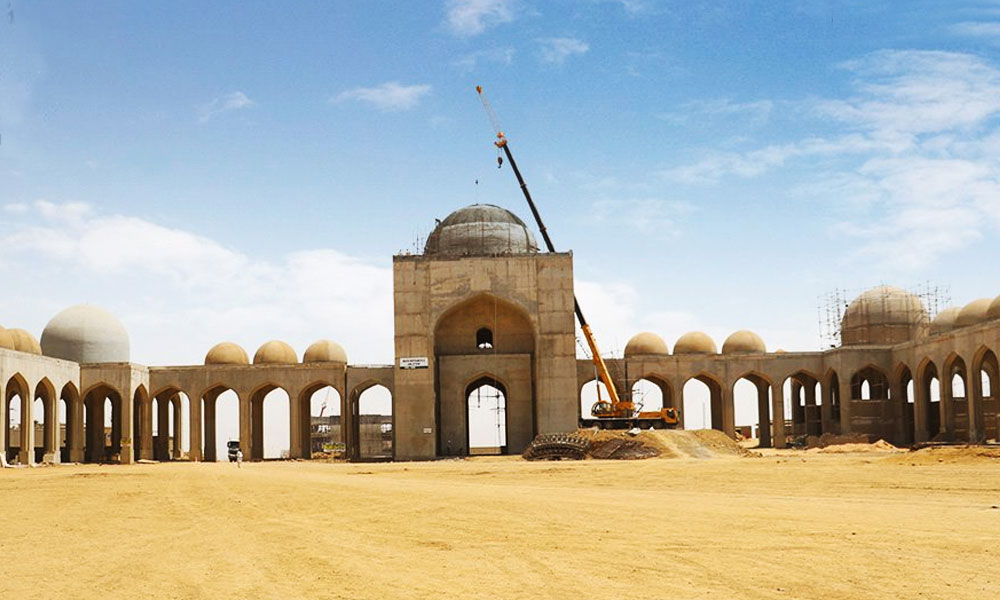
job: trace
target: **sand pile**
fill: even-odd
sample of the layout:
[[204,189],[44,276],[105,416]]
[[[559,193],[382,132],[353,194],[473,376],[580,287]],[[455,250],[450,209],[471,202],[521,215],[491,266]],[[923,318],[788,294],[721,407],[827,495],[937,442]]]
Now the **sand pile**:
[[826,433],[821,436],[810,435],[801,440],[797,444],[793,442],[793,445],[804,446],[809,449],[818,448],[824,448],[829,446],[851,444],[860,444],[867,445],[873,441],[867,434],[856,434],[838,435]]
[[1000,446],[994,445],[987,446],[967,445],[960,445],[956,446],[938,446],[928,447],[887,458],[886,461],[898,464],[924,465],[937,464],[993,464],[1000,465]]
[[821,447],[811,448],[806,451],[810,453],[831,454],[858,453],[884,453],[905,452],[905,450],[897,447],[881,439],[873,443],[845,443]]
[[[694,458],[705,459],[726,456],[736,456],[749,455],[748,451],[739,446],[737,442],[718,430],[644,430],[635,435],[621,430],[605,430],[581,429],[575,433],[591,441],[592,447],[599,450],[597,456],[592,449],[588,454],[594,458],[603,458],[600,451],[610,440],[627,440],[640,444],[651,451],[650,456],[658,456],[664,458]],[[640,456],[627,456],[631,458],[640,458]]]

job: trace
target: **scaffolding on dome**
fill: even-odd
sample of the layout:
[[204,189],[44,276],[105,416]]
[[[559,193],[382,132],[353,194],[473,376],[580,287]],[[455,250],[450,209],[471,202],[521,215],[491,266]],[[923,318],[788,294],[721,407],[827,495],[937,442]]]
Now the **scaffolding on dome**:
[[[836,288],[818,297],[818,315],[820,342],[820,348],[825,350],[842,346],[841,325],[848,306],[852,300],[869,290],[865,289],[856,289]],[[929,321],[933,321],[940,312],[952,304],[950,286],[929,281],[925,281],[911,286],[905,286],[904,290],[918,297],[927,312]],[[885,306],[893,306],[888,301],[888,293],[883,299]]]

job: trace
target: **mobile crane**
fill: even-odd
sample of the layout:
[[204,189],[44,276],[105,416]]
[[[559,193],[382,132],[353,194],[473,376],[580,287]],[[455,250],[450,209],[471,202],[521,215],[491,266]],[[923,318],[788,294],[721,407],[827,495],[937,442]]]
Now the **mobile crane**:
[[[669,428],[677,426],[679,422],[679,412],[673,408],[662,408],[658,411],[641,411],[632,400],[630,392],[623,399],[618,393],[617,388],[599,351],[596,340],[574,294],[574,310],[589,349],[599,378],[606,388],[609,398],[606,400],[602,398],[598,386],[598,398],[591,408],[592,419],[581,419],[581,426],[596,426],[607,429],[617,429],[637,427]],[[483,92],[482,86],[477,85],[476,90],[496,134],[495,146],[503,152],[517,180],[549,252],[556,252],[553,244],[510,149],[509,143],[499,124],[497,117]],[[502,158],[498,156],[498,169],[502,164]]]

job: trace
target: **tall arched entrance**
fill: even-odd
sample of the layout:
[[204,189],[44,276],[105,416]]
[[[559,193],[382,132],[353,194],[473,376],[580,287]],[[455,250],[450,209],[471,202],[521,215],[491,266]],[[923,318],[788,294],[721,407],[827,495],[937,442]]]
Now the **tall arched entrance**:
[[[434,343],[437,390],[438,440],[438,455],[463,456],[470,454],[470,415],[480,419],[479,413],[470,413],[470,394],[488,380],[503,382],[502,394],[503,402],[503,432],[506,444],[498,451],[505,453],[520,454],[536,433],[534,398],[535,328],[526,311],[518,305],[491,294],[479,294],[452,307],[436,322]],[[490,397],[489,404],[498,406],[499,395],[479,394],[481,407],[483,398]],[[495,407],[493,421],[500,412]]]

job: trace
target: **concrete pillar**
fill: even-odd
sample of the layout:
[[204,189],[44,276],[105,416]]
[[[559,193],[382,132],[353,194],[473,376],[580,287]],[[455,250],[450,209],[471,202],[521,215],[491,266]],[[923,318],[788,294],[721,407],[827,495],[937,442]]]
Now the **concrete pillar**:
[[803,384],[794,378],[791,383],[790,397],[785,400],[791,404],[792,435],[796,435],[805,432],[805,424],[806,422],[805,409],[800,402],[802,396]]
[[827,433],[832,431],[831,427],[833,419],[832,413],[833,391],[831,381],[827,380],[821,387],[822,399],[822,403],[820,408],[821,428],[821,433]]
[[117,401],[113,396],[110,400],[111,406],[111,434],[110,445],[112,454],[118,454],[121,461],[121,455],[123,455],[122,442],[125,437],[123,434],[123,416],[124,412],[121,405],[122,400],[120,397]]
[[35,432],[32,394],[28,393],[20,394],[21,404],[20,441],[19,460],[20,464],[29,465],[35,463]]
[[154,443],[154,458],[157,460],[169,460],[169,436],[170,432],[169,421],[169,401],[161,397],[157,399],[156,405],[157,417],[157,432]]
[[851,391],[851,379],[846,377],[844,378],[839,378],[840,418],[840,433],[847,436],[853,432],[852,415],[852,407],[853,397]]
[[182,448],[182,440],[184,428],[183,420],[182,401],[179,395],[174,395],[170,403],[173,415],[173,430],[171,431],[173,442],[171,449],[171,459],[181,459],[183,451]]
[[722,395],[721,401],[722,415],[722,430],[728,437],[735,438],[736,433],[735,426],[735,414],[734,391],[732,385],[726,385],[721,389]]
[[759,447],[771,447],[772,443],[771,426],[771,420],[769,414],[769,391],[770,385],[763,381],[757,381],[756,385],[758,393],[758,431]]
[[302,408],[300,400],[296,394],[297,390],[292,389],[288,391],[289,415],[289,458],[302,458],[302,429],[301,424],[303,419]]
[[209,462],[214,462],[218,460],[217,451],[216,407],[218,395],[217,393],[209,393],[203,398],[204,440],[203,460]]
[[930,400],[928,387],[924,385],[922,374],[917,375],[922,378],[919,382],[915,380],[914,385],[914,428],[913,437],[914,443],[922,443],[928,441],[930,437],[928,433],[928,409]]
[[241,395],[239,398],[240,422],[240,447],[244,455],[245,459],[250,460],[253,443],[252,418],[252,403],[250,398],[246,398]]
[[953,375],[948,374],[939,378],[940,394],[940,407],[939,405],[941,419],[940,432],[944,439],[949,440],[953,437],[954,431],[953,382],[952,384]]
[[310,396],[304,393],[299,400],[301,405],[303,418],[300,421],[302,435],[302,449],[301,456],[307,459],[311,459],[312,448],[311,443],[312,428],[311,425],[311,415]]
[[787,447],[787,442],[785,429],[784,408],[784,401],[783,383],[779,383],[772,386],[773,438],[773,447],[782,449]]
[[42,399],[45,405],[44,450],[44,462],[55,464],[61,463],[60,440],[60,426],[58,418],[58,399],[54,397]]
[[971,373],[966,375],[966,392],[968,416],[968,441],[975,444],[984,442],[985,438],[982,420],[983,416],[981,412],[982,402],[982,377],[979,369],[972,369],[976,372],[974,377]]
[[133,464],[136,458],[135,451],[137,447],[137,442],[134,438],[134,402],[133,397],[126,386],[125,391],[117,400],[117,404],[120,457],[120,464]]
[[253,460],[263,460],[264,456],[263,439],[263,408],[264,394],[258,394],[259,397],[251,400],[251,449],[250,458]]
[[140,431],[140,458],[150,460],[155,458],[154,449],[154,443],[152,429],[153,418],[152,409],[152,399],[147,397],[140,400],[140,420],[141,424]]
[[67,402],[67,443],[69,450],[69,458],[70,462],[82,462],[86,459],[84,447],[86,443],[84,421],[84,404],[81,398],[70,399]]
[[89,462],[103,462],[105,458],[105,432],[104,397],[100,396],[94,396],[89,398],[87,426],[87,435],[86,460]]
[[189,395],[189,459],[193,461],[203,461],[203,453],[202,428],[203,424],[201,412],[202,412],[202,401],[198,398]]
[[0,418],[0,447],[0,451],[3,455],[3,460],[6,461],[9,447],[9,441],[8,437],[9,427],[9,408],[7,403],[6,388],[1,377],[0,379],[0,413],[2,413],[2,418]]

